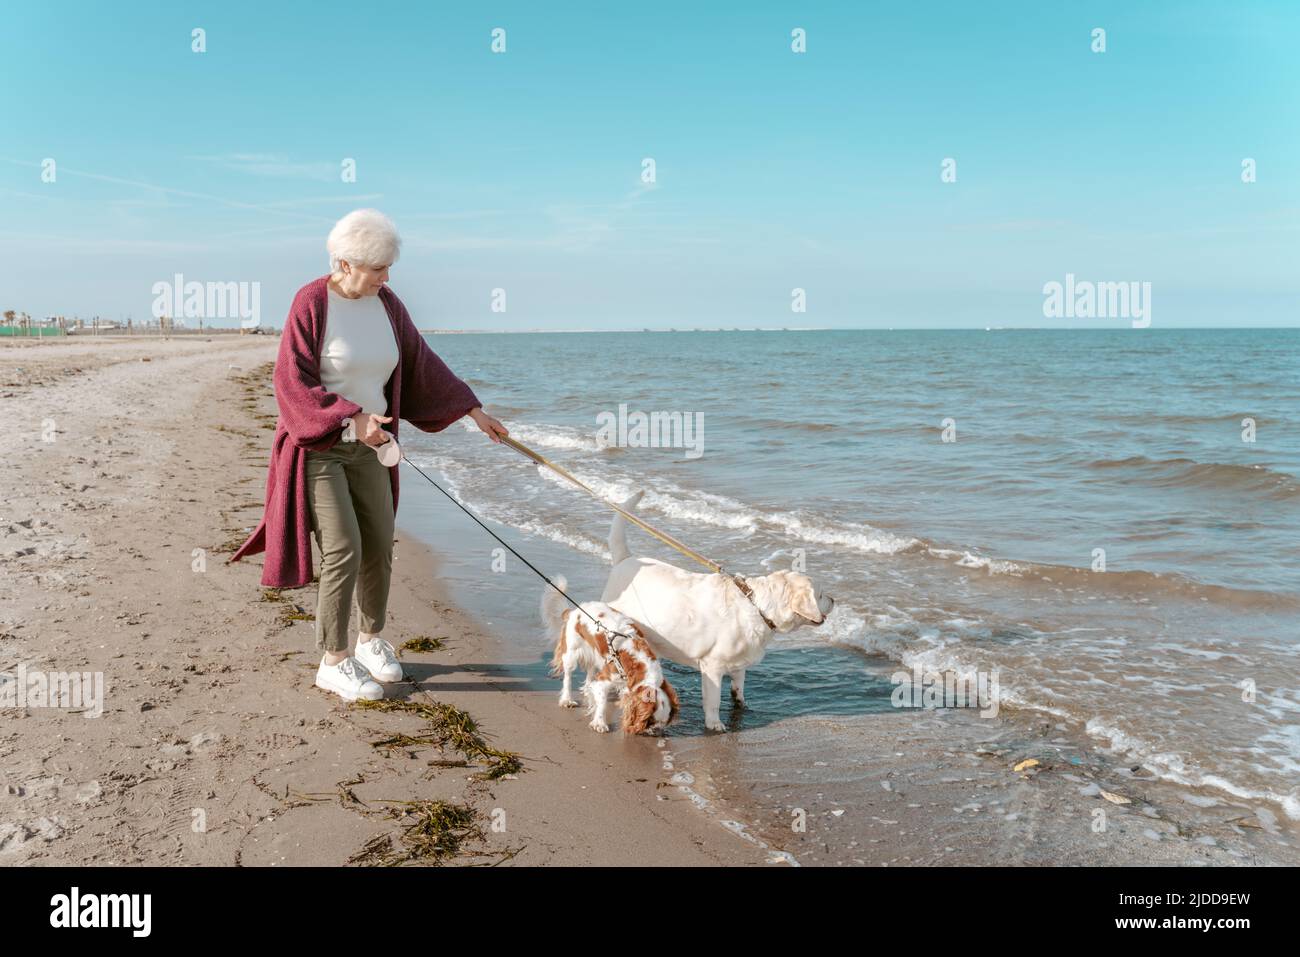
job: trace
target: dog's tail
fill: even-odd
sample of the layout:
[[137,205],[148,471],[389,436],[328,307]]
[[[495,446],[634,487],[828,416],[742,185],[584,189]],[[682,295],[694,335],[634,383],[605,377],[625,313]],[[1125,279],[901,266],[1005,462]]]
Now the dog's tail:
[[[564,630],[564,620],[568,604],[560,593],[546,585],[540,603],[540,616],[549,642],[555,644],[549,672],[554,676],[558,675],[562,667],[561,660],[565,651]],[[560,591],[567,594],[567,579],[562,575],[552,575],[552,580]]]
[[[630,556],[626,540],[626,528],[628,523],[624,516],[616,512],[611,527],[609,538],[609,546],[612,564],[617,565]],[[641,489],[619,505],[630,511],[635,509],[645,492]]]

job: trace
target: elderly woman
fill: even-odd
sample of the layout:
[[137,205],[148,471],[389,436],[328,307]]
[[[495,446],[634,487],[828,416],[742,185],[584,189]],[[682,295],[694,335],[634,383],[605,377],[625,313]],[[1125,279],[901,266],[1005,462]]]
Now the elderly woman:
[[[508,430],[485,411],[470,387],[451,372],[420,335],[403,304],[385,284],[401,245],[393,222],[376,210],[354,210],[335,225],[327,240],[332,273],[306,284],[297,293],[284,328],[273,379],[279,414],[269,467],[264,517],[230,562],[265,550],[264,587],[301,587],[312,581],[311,534],[315,536],[321,557],[316,620],[316,645],[323,654],[315,684],[348,700],[382,698],[381,682],[401,681],[403,674],[392,645],[382,637],[390,583],[395,510],[398,499],[398,455],[386,466],[379,457],[380,447],[396,440],[400,418],[427,432],[438,432],[467,414],[496,443]],[[355,653],[349,653],[348,623],[355,593],[360,628]]]

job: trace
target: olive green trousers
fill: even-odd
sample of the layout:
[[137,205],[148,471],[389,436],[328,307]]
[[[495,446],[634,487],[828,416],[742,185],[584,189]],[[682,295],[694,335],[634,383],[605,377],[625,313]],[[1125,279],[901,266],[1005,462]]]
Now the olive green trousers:
[[348,624],[355,594],[360,632],[376,634],[384,628],[391,576],[394,530],[394,513],[389,469],[380,463],[374,449],[359,441],[341,441],[324,452],[307,451],[306,464],[307,491],[313,531],[321,557],[316,622],[316,649],[337,654],[348,648]]

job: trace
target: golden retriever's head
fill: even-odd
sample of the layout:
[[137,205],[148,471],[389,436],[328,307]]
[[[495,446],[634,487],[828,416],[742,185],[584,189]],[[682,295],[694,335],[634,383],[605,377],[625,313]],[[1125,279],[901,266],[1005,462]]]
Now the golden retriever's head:
[[776,627],[778,632],[785,633],[806,625],[822,625],[833,608],[833,599],[819,593],[809,577],[797,572],[781,570],[762,577],[745,579],[754,593],[755,602]]

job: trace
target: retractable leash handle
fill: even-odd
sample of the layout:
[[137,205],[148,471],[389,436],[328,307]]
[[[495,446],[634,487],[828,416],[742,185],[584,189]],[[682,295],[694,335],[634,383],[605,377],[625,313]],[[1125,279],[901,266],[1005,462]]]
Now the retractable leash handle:
[[399,464],[403,457],[403,453],[395,438],[391,436],[385,444],[373,447],[381,464],[386,467],[393,467]]

